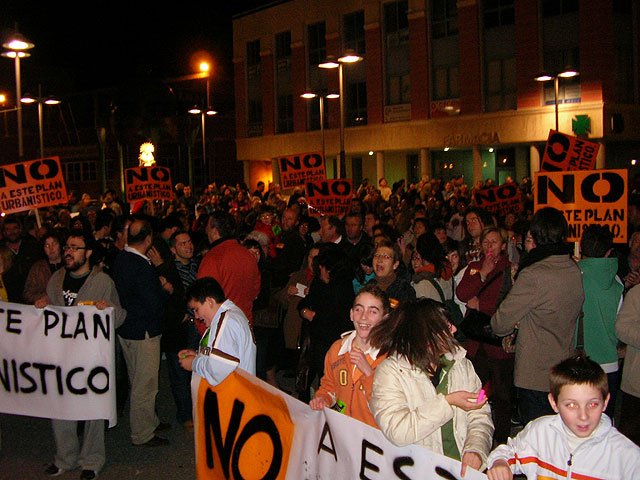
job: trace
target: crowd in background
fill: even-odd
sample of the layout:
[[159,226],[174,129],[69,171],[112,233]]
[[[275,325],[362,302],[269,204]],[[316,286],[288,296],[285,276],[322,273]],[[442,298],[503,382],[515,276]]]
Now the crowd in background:
[[[425,178],[417,183],[364,180],[354,193],[350,210],[345,216],[321,216],[307,204],[302,187],[285,194],[278,185],[259,182],[253,193],[243,184],[218,186],[214,183],[195,193],[190,186],[176,185],[172,202],[140,201],[131,205],[120,202],[115,192],[109,189],[98,199],[70,194],[68,205],[39,210],[39,219],[32,213],[2,217],[0,255],[1,299],[31,305],[46,297],[47,284],[52,274],[65,264],[65,239],[70,231],[81,230],[93,239],[90,264],[120,282],[115,276],[116,259],[128,242],[129,229],[133,222],[148,222],[154,239],[145,252],[166,292],[161,316],[162,352],[166,355],[178,421],[188,429],[192,426],[188,385],[190,372],[181,371],[176,355],[181,349],[196,346],[202,331],[186,304],[185,291],[199,276],[218,276],[227,297],[240,307],[251,322],[257,346],[257,376],[313,405],[313,393],[319,391],[326,396],[317,406],[331,406],[333,398],[318,382],[327,375],[325,358],[336,340],[355,327],[354,313],[365,297],[367,308],[397,311],[395,329],[409,316],[434,311],[432,304],[420,306],[418,314],[407,307],[415,300],[430,299],[446,306],[446,317],[452,325],[451,341],[464,346],[483,387],[490,391],[494,442],[505,443],[515,423],[524,423],[548,411],[535,394],[548,392],[545,379],[539,379],[523,366],[527,335],[537,335],[508,322],[527,300],[524,294],[544,296],[535,283],[518,282],[518,274],[555,285],[557,277],[540,266],[551,258],[564,257],[553,269],[567,269],[556,288],[573,283],[560,295],[558,311],[572,318],[567,330],[552,333],[563,337],[558,344],[574,347],[575,319],[599,293],[596,287],[583,287],[580,270],[560,236],[553,229],[562,222],[558,217],[534,218],[531,180],[524,177],[517,186],[522,196],[522,209],[496,216],[474,206],[474,192],[495,186],[490,179],[470,187],[460,177],[447,181]],[[640,233],[634,233],[640,224],[640,201],[632,197],[628,211],[629,243],[614,245],[608,232],[593,231],[589,256],[615,258],[615,265],[609,267],[609,286],[619,285],[619,302],[613,301],[616,315],[623,296],[640,282]],[[596,360],[605,367],[613,400],[607,413],[614,417],[624,346],[617,338],[614,323],[598,331],[585,320],[583,326],[587,354],[598,351],[597,339],[604,335],[615,345],[615,358]],[[495,344],[466,338],[459,325],[473,310],[488,314],[501,337]],[[128,379],[121,356],[117,371],[119,413],[127,399]],[[623,381],[624,400],[637,407],[640,403],[637,382]],[[378,332],[372,340],[388,346],[388,352],[404,350]],[[251,254],[256,268],[237,270],[246,259],[235,243]],[[374,400],[378,406],[383,402],[374,387]],[[219,249],[224,242],[234,243],[223,252]],[[452,354],[458,351],[453,343],[447,343]],[[550,353],[550,366],[558,362]],[[370,414],[364,421],[376,424]]]

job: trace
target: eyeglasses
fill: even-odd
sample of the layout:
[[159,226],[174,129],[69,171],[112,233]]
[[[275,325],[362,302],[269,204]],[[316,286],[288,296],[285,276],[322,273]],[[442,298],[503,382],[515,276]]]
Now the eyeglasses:
[[65,245],[64,247],[63,245],[63,250],[66,251],[76,252],[79,250],[83,250],[87,248],[88,247],[84,247],[72,245]]
[[372,256],[376,259],[380,259],[389,260],[393,258],[390,255],[381,253],[377,253]]

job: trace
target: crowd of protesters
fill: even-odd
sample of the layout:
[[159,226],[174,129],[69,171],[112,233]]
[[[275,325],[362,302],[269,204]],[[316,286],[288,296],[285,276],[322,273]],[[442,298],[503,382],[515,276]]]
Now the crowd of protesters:
[[[586,228],[579,259],[567,243],[567,222],[559,211],[545,208],[534,215],[531,180],[524,177],[517,186],[522,196],[522,209],[494,216],[474,205],[474,192],[494,186],[490,180],[468,187],[460,177],[447,181],[426,178],[412,185],[402,180],[390,186],[383,177],[377,182],[363,181],[353,196],[350,212],[341,216],[320,216],[308,206],[301,187],[285,194],[278,185],[259,182],[253,193],[243,184],[217,186],[214,182],[197,194],[188,186],[176,184],[173,201],[120,204],[114,191],[108,189],[99,200],[71,195],[68,205],[39,210],[38,214],[2,216],[0,255],[0,299],[39,306],[51,303],[50,279],[62,267],[72,274],[85,263],[111,277],[127,317],[117,331],[117,396],[120,415],[130,392],[131,443],[159,448],[169,441],[155,434],[170,426],[156,417],[155,400],[161,352],[165,354],[179,424],[193,429],[188,369],[181,352],[194,352],[211,319],[202,317],[209,296],[188,293],[199,277],[215,278],[215,305],[247,317],[256,341],[255,372],[259,377],[319,409],[330,406],[381,429],[396,444],[417,443],[478,469],[483,468],[492,445],[506,442],[514,424],[523,424],[554,411],[547,400],[550,369],[580,347],[605,370],[611,399],[607,411],[627,436],[640,445],[640,418],[635,413],[640,405],[640,286],[640,211],[640,201],[632,197],[628,211],[629,245],[614,245],[612,235],[603,227]],[[476,311],[490,318],[495,342],[465,336],[461,324]],[[433,402],[429,415],[408,415],[395,388],[410,393],[408,402]],[[81,478],[95,478],[102,464],[86,466],[74,459],[88,474]],[[54,475],[72,466],[57,459],[47,473]],[[80,286],[64,284],[72,297],[64,305],[73,305]],[[348,368],[345,378],[335,378],[341,364]],[[415,376],[397,380],[403,370],[417,372]],[[68,238],[81,239],[82,246],[68,244]],[[425,383],[434,391],[417,393]],[[490,400],[478,398],[482,387]]]

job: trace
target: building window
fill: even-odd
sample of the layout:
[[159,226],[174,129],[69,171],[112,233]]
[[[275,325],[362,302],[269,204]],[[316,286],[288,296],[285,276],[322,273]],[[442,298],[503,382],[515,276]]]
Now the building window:
[[291,35],[290,31],[285,31],[275,35],[276,89],[277,123],[276,128],[277,133],[289,133],[293,132],[293,93],[291,73]]
[[[309,61],[308,76],[308,84],[311,91],[317,94],[327,94],[327,73],[326,69],[319,68],[318,64],[326,60],[326,31],[325,22],[319,22],[308,26],[307,33],[308,63]],[[308,130],[316,130],[320,128],[320,123],[319,100],[316,98],[307,103],[308,107]],[[325,127],[328,118],[329,102],[324,101],[325,119]]]
[[360,10],[343,16],[343,50],[352,50],[361,55],[365,55],[365,43],[364,20],[364,10]]
[[247,132],[248,136],[258,136],[262,135],[262,97],[261,72],[260,41],[256,40],[247,43],[247,100],[248,104],[247,115]]
[[347,85],[345,103],[346,101],[346,125],[349,126],[365,125],[367,122],[367,109],[366,86],[366,82],[362,82],[352,83]]
[[634,35],[634,23],[632,14],[633,10],[631,0],[614,0],[614,57],[615,65],[613,70],[614,80],[614,102],[621,103],[633,103],[636,89],[635,84],[634,68],[637,63],[633,61]]
[[484,74],[485,111],[490,112],[517,108],[515,45],[514,5],[514,0],[484,0],[483,5],[483,54]]
[[291,57],[291,31],[285,31],[275,35],[276,53],[276,59],[283,59]]
[[516,84],[516,66],[515,57],[506,59],[489,61],[486,66],[486,111],[490,112],[495,111],[511,109],[515,109],[517,105]]
[[385,64],[386,98],[386,105],[405,104],[410,103],[410,71],[408,13],[408,4],[407,0],[402,0],[384,4],[385,46]]
[[485,0],[483,3],[483,12],[484,28],[486,29],[499,27],[509,25],[513,25],[515,21],[514,0]]
[[97,165],[95,161],[78,161],[76,162],[66,162],[62,163],[64,176],[66,181],[72,183],[98,181],[97,169]]
[[326,59],[326,37],[325,22],[319,22],[308,26],[308,55],[309,65],[316,66]]
[[409,38],[408,13],[408,2],[405,0],[393,2],[384,4],[385,26],[385,33],[387,41],[387,46],[391,45],[408,44]]
[[[543,20],[542,25],[543,60],[543,71],[555,74],[563,71],[568,67],[580,70],[580,35],[578,7],[577,1],[557,0],[550,2],[545,0],[542,5]],[[559,86],[558,99],[559,103],[577,103],[581,101],[580,75],[572,78],[559,80]],[[554,103],[554,82],[545,82],[543,91],[544,95],[543,103],[549,105]]]
[[432,38],[440,38],[458,34],[458,25],[457,0],[431,0],[432,10]]
[[434,88],[433,95],[434,99],[439,100],[458,98],[460,94],[459,89],[459,69],[457,65],[451,66],[442,66],[435,68],[434,75]]
[[542,5],[542,14],[544,18],[571,13],[578,12],[579,0],[543,0]]
[[278,109],[277,114],[278,120],[277,129],[278,133],[289,133],[293,132],[293,98],[292,94],[278,96],[277,101],[277,107]]

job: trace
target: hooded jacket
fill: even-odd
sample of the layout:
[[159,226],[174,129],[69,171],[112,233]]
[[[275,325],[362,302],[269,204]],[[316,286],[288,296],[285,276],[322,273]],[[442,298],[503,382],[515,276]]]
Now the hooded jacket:
[[640,471],[640,449],[613,427],[608,416],[603,413],[599,425],[589,438],[571,452],[560,414],[541,417],[531,422],[514,438],[510,438],[507,444],[498,446],[490,455],[487,462],[490,468],[497,459],[507,461],[514,474],[525,474],[528,479],[545,479],[628,480],[637,478]]
[[[621,303],[624,286],[617,277],[618,262],[617,258],[584,258],[578,262],[582,275],[585,298],[583,309],[584,316],[583,321],[584,347],[590,358],[601,365],[607,374],[618,370],[617,338],[615,332],[615,323],[618,311]],[[578,332],[576,332],[576,343],[578,340]]]

